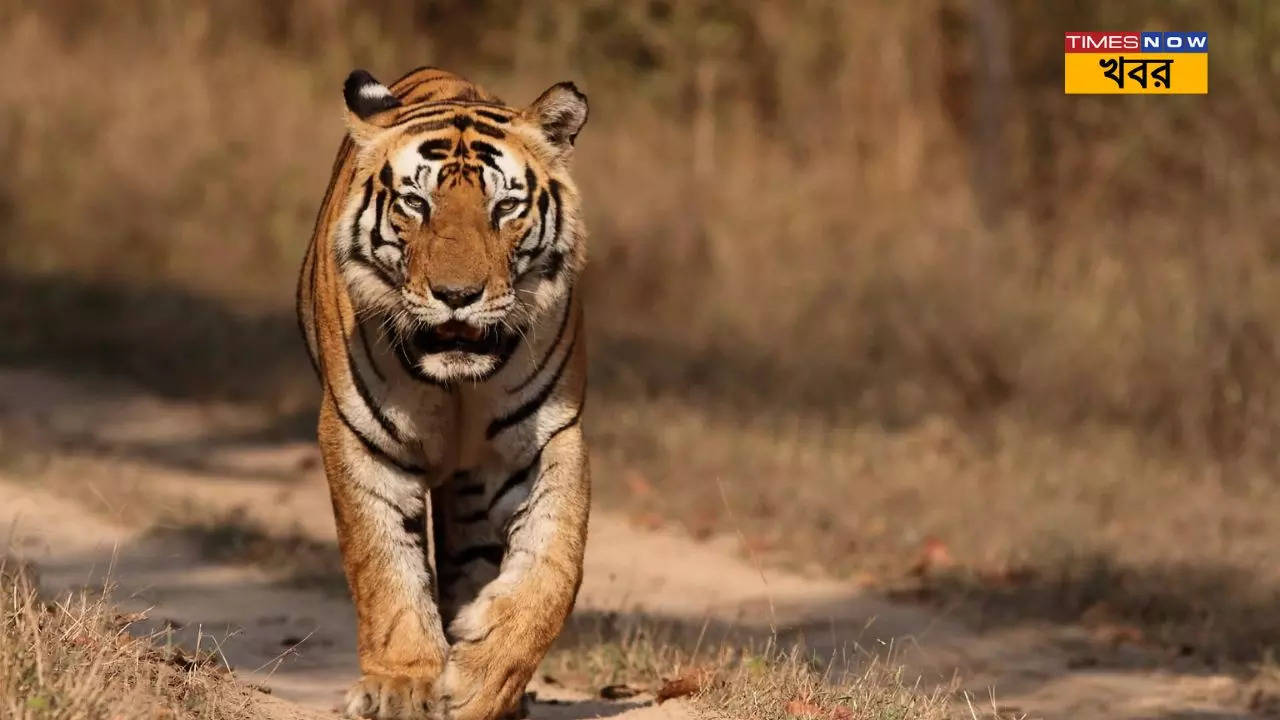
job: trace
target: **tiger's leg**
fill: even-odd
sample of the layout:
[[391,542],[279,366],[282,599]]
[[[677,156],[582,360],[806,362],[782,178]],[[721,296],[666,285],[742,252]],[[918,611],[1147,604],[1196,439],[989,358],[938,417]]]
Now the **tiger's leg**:
[[420,478],[405,473],[373,456],[338,416],[328,400],[321,407],[319,437],[334,510],[341,555],[357,615],[357,647],[362,676],[347,694],[343,710],[348,717],[385,718],[426,718],[430,689],[442,670],[448,647],[435,601],[431,568],[427,561],[425,522],[428,497]]
[[569,615],[581,580],[589,506],[589,482],[587,462],[580,429],[575,425],[551,440],[528,471],[527,497],[507,518],[495,518],[507,545],[498,576],[481,590],[478,597],[460,610],[449,626],[451,646],[448,662],[436,688],[435,716],[457,720],[491,720],[517,712],[526,685]]
[[434,542],[440,614],[446,628],[461,608],[473,601],[482,589],[497,576],[505,545],[492,524],[485,498],[484,482],[466,473],[458,473],[443,486],[433,491],[432,500]]

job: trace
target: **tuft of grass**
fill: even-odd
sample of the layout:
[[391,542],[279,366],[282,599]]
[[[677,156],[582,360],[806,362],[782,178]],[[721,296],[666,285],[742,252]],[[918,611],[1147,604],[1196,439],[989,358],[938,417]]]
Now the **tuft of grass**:
[[871,659],[859,669],[842,671],[834,675],[820,662],[796,648],[786,651],[767,647],[762,653],[741,653],[734,661],[719,668],[716,681],[709,683],[694,698],[694,704],[716,717],[780,720],[802,717],[827,718],[834,720],[939,720],[955,716],[956,704],[943,687],[926,691],[908,681],[900,669]]
[[550,681],[575,687],[596,689],[624,685],[639,691],[655,691],[664,678],[678,673],[694,662],[708,660],[698,644],[690,645],[680,641],[679,628],[652,621],[635,621],[621,622],[614,616],[584,618],[574,614],[541,666],[544,675]]
[[161,641],[163,636],[133,637],[127,630],[135,618],[116,614],[109,601],[109,588],[68,594],[51,601],[41,600],[31,567],[10,559],[0,559],[0,706],[0,716],[22,720],[96,720],[100,718],[179,718],[195,720],[238,720],[256,717],[249,691],[234,684],[217,656],[210,653],[189,654]]
[[641,702],[684,697],[699,715],[708,717],[773,719],[814,717],[838,720],[940,720],[951,717],[999,717],[995,710],[981,713],[966,702],[958,704],[950,687],[925,689],[904,675],[892,659],[863,656],[819,658],[800,645],[784,646],[772,641],[756,642],[727,635],[714,640],[707,628],[698,629],[644,618],[621,622],[614,616],[575,619],[548,655],[541,668],[545,681],[599,691],[602,696],[632,697]]

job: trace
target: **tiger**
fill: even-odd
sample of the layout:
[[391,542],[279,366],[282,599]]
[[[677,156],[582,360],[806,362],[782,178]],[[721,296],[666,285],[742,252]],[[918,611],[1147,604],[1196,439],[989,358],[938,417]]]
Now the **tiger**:
[[354,606],[360,676],[342,701],[346,717],[481,720],[522,715],[527,682],[567,620],[580,586],[590,500],[589,466],[581,425],[586,379],[583,303],[578,282],[586,261],[586,233],[579,192],[569,172],[575,141],[588,117],[587,97],[570,81],[551,86],[527,107],[515,108],[452,72],[427,67],[414,70],[387,87],[365,70],[353,70],[343,85],[346,129],[302,264],[297,294],[298,321],[321,388],[317,436],[332,503],[343,567]]

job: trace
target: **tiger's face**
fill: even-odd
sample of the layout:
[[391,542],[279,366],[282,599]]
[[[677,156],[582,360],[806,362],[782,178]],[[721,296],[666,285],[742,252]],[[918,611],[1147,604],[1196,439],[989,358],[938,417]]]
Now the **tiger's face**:
[[405,104],[366,73],[357,70],[347,81],[348,124],[357,155],[355,174],[335,242],[357,312],[364,320],[375,319],[407,370],[438,383],[485,380],[499,370],[534,323],[565,297],[586,259],[578,195],[567,170],[573,141],[587,118],[586,98],[569,83],[553,86],[526,109],[518,110],[487,102],[455,101]]

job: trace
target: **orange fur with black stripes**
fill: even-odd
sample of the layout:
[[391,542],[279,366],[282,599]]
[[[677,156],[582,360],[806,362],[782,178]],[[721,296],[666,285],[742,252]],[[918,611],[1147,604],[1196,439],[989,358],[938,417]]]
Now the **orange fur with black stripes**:
[[569,164],[574,140],[587,119],[586,99],[571,83],[556,84],[526,108],[512,108],[452,73],[422,68],[385,87],[363,71],[352,72],[344,88],[348,127],[301,271],[298,295],[299,321],[323,388],[318,435],[331,492],[343,562],[357,613],[357,641],[362,676],[348,694],[344,711],[353,717],[490,719],[518,713],[525,684],[570,613],[580,581],[589,502],[589,474],[580,425],[586,370],[580,300],[574,284],[585,263],[585,231]]

